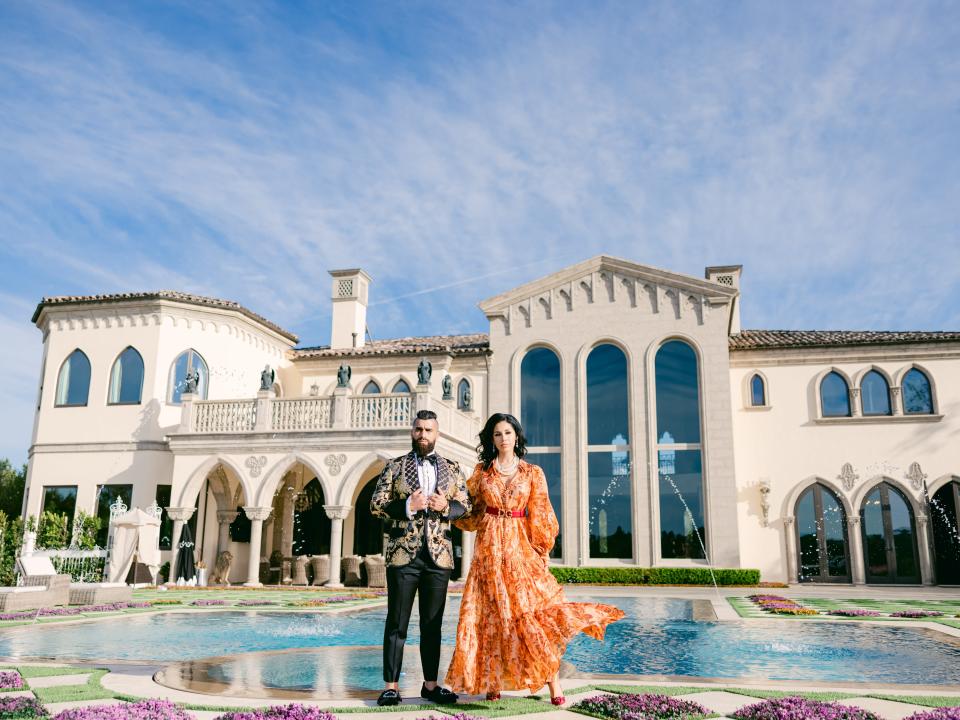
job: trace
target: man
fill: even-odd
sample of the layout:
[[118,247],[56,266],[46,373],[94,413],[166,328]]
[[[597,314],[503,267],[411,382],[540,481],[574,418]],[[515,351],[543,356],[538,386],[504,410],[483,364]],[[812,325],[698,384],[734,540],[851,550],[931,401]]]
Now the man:
[[389,538],[385,552],[387,571],[388,605],[384,632],[383,655],[385,689],[376,702],[382,706],[398,705],[402,700],[398,687],[405,640],[415,595],[419,593],[420,628],[421,634],[420,653],[424,680],[420,697],[442,704],[456,703],[457,695],[437,684],[442,622],[448,584],[454,561],[450,523],[470,510],[465,478],[457,463],[437,455],[434,450],[439,430],[437,415],[428,409],[417,412],[411,433],[413,451],[389,462],[379,477],[371,502],[371,513],[385,520]]

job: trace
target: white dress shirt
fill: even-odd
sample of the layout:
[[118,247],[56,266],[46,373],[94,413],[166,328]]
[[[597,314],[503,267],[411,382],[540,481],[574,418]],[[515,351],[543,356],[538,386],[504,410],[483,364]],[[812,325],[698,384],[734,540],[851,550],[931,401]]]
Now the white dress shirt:
[[[435,492],[437,483],[436,466],[431,462],[421,460],[418,456],[417,461],[418,480],[420,484],[421,492],[428,498]],[[415,514],[409,509],[412,496],[407,498],[406,503],[406,512],[408,519],[413,519]],[[428,455],[435,456],[435,452]]]

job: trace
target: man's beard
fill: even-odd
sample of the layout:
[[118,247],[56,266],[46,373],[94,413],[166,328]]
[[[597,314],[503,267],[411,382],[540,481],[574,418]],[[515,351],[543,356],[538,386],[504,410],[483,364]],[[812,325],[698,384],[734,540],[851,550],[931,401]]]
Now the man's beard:
[[412,447],[414,452],[420,457],[425,457],[435,450],[435,442],[427,442],[427,444],[422,447],[416,439],[412,439]]

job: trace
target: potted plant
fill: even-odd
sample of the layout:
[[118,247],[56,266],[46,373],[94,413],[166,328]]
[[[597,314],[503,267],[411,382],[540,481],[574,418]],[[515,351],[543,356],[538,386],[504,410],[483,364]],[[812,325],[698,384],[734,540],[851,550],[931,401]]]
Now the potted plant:
[[197,586],[207,586],[208,570],[204,561],[200,560],[196,563],[197,577]]

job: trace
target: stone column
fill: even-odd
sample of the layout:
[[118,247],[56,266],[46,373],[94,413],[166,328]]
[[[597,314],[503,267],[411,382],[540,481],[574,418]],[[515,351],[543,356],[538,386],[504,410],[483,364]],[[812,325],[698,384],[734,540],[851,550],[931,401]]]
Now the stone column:
[[849,388],[849,399],[851,412],[851,416],[856,417],[861,416],[860,389],[858,388]]
[[411,424],[413,419],[418,411],[430,409],[430,385],[417,385],[413,391],[413,405],[411,409]]
[[902,415],[901,391],[901,387],[897,386],[890,386],[890,397],[892,413],[895,416]]
[[178,430],[179,433],[188,433],[193,431],[193,423],[194,403],[198,398],[197,394],[189,393],[181,393],[181,413],[180,424]]
[[217,511],[217,516],[219,527],[217,550],[217,555],[229,548],[229,525],[236,520],[239,514],[237,511],[221,511]]
[[462,534],[462,555],[460,580],[465,580],[468,574],[472,560],[474,548],[475,532],[470,532],[464,531]]
[[271,429],[272,421],[272,402],[274,395],[273,390],[260,390],[257,394],[255,423],[254,432],[266,432]]
[[921,583],[928,586],[934,584],[935,579],[933,569],[933,564],[930,551],[929,530],[929,517],[924,513],[917,513],[916,517],[917,521],[918,535],[917,541],[921,575]]
[[847,517],[850,545],[850,556],[852,581],[854,585],[865,585],[865,568],[862,541],[861,528],[861,519],[859,515]]
[[263,521],[270,515],[272,507],[252,507],[244,506],[243,509],[246,515],[251,521],[251,531],[248,570],[248,578],[244,585],[250,587],[257,587],[261,586],[259,578],[260,551]]
[[171,542],[171,548],[172,552],[168,582],[175,582],[176,576],[176,566],[178,551],[178,547],[180,540],[184,523],[190,520],[196,508],[191,507],[167,507],[166,510],[169,517],[174,521]]
[[340,571],[342,547],[343,521],[349,514],[352,508],[351,506],[344,506],[324,505],[323,507],[331,523],[330,556],[330,579],[325,586],[337,588],[344,587],[340,581]]
[[783,523],[785,535],[785,544],[787,556],[787,581],[794,584],[799,582],[797,560],[797,555],[796,540],[793,529],[794,517],[789,516],[783,518]]
[[332,406],[332,427],[338,429],[349,427],[349,388],[343,387],[336,387],[333,393]]

